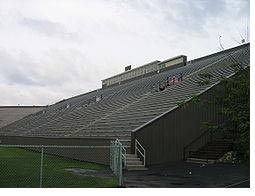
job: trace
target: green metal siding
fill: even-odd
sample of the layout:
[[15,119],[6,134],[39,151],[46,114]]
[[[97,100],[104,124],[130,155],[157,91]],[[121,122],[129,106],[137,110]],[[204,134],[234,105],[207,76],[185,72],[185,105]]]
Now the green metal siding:
[[205,131],[205,127],[203,127],[203,122],[221,122],[223,119],[222,115],[220,115],[221,107],[218,105],[205,105],[204,100],[212,100],[214,89],[219,87],[219,85],[208,91],[199,96],[201,101],[198,103],[194,103],[191,101],[185,104],[185,106],[179,107],[158,119],[142,128],[132,133],[131,149],[133,150],[134,146],[134,139],[136,139],[143,145],[146,150],[146,159],[147,165],[152,165],[165,163],[177,161],[182,160],[183,156],[183,150],[185,146]]

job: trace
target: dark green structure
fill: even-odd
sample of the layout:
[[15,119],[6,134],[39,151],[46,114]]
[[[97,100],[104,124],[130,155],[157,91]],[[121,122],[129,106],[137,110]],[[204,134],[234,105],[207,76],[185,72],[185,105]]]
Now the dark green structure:
[[[132,152],[134,149],[134,140],[136,139],[146,148],[146,162],[147,166],[180,160],[182,160],[184,149],[187,145],[204,132],[203,125],[204,122],[213,122],[222,120],[222,116],[219,115],[220,107],[216,105],[205,108],[201,103],[192,101],[192,97],[198,97],[202,100],[210,100],[212,91],[217,87],[221,79],[233,76],[235,71],[232,65],[237,63],[243,66],[249,66],[250,58],[250,44],[246,44],[197,59],[191,60],[179,67],[165,70],[127,81],[125,83],[117,84],[64,100],[52,105],[37,113],[28,116],[7,126],[0,128],[0,136],[2,144],[50,144],[73,145],[105,145],[117,138],[127,145]],[[94,153],[91,158],[85,154],[75,157],[79,159],[107,164],[110,162],[106,151],[105,156],[101,156],[102,152]],[[210,73],[210,79],[202,77],[203,75]],[[192,146],[196,148],[200,147],[204,142]]]

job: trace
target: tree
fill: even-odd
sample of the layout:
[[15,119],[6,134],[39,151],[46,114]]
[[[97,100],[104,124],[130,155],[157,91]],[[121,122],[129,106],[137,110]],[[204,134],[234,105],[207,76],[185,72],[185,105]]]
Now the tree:
[[235,65],[236,70],[236,74],[232,77],[221,81],[221,88],[218,89],[215,94],[215,102],[222,105],[222,113],[224,117],[224,123],[215,126],[218,130],[216,131],[221,131],[227,134],[227,138],[233,143],[233,150],[238,161],[244,161],[249,159],[250,149],[250,92],[249,67],[245,69],[239,65]]

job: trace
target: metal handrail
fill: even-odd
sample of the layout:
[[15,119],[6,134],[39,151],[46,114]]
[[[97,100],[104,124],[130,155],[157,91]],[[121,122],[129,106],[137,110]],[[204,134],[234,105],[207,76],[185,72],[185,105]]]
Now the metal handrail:
[[[135,141],[135,153],[137,156],[137,151],[140,153],[143,158],[143,166],[145,166],[146,160],[146,150],[145,149],[136,138]],[[141,148],[143,151],[143,153],[141,152],[137,145],[138,144],[140,148],[141,146]]]
[[[122,149],[121,154],[123,158],[124,162],[124,166],[126,166],[126,153],[127,155],[126,150],[122,145]],[[123,152],[124,150],[124,154]]]
[[[123,146],[119,139],[116,139],[116,141],[121,147],[121,156],[123,157],[124,165],[125,167],[126,165],[126,153],[127,155],[125,147]],[[123,152],[124,150],[124,154]]]

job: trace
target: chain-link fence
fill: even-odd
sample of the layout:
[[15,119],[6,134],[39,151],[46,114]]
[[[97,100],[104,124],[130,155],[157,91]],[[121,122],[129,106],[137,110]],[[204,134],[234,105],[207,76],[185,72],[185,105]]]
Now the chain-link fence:
[[122,163],[120,151],[121,144],[114,143],[114,145],[106,146],[65,146],[43,145],[0,145],[0,187],[4,188],[11,187],[60,187],[64,188],[77,187],[83,188],[90,187],[116,187],[122,185]]
[[113,172],[117,177],[118,175],[118,184],[121,185],[123,184],[122,166],[122,151],[124,147],[123,146],[117,138],[115,141],[111,141],[110,148],[110,167]]

